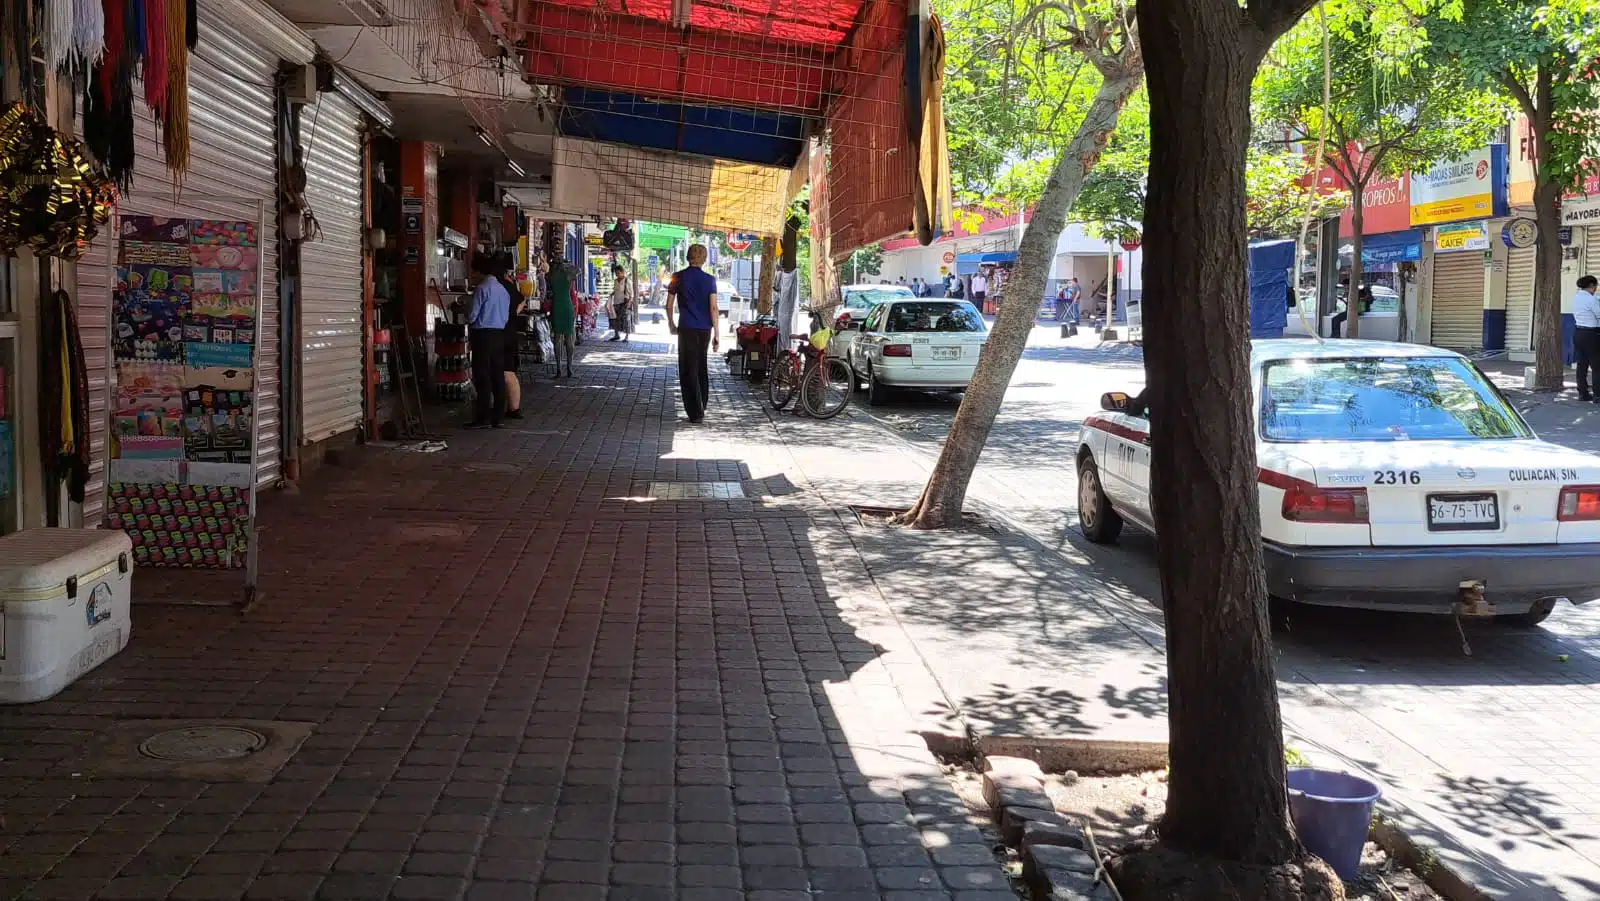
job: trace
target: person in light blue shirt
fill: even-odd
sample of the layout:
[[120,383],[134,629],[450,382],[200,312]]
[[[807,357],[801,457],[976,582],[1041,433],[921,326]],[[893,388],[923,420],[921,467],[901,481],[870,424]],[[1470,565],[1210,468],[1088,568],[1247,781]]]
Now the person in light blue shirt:
[[473,295],[468,318],[472,356],[473,379],[475,388],[476,415],[467,428],[500,428],[505,408],[507,391],[504,373],[506,366],[506,330],[510,316],[510,296],[500,280],[504,268],[497,257],[481,253],[474,255],[473,266],[481,280]]

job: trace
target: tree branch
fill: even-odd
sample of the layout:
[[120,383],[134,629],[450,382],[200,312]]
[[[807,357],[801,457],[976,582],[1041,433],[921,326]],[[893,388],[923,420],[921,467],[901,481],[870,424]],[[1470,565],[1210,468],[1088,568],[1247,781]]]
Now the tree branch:
[[1523,113],[1531,119],[1535,118],[1538,112],[1533,99],[1526,86],[1507,68],[1499,73],[1498,79],[1518,103]]
[[1256,52],[1257,58],[1265,54],[1275,40],[1290,28],[1309,10],[1315,5],[1316,0],[1249,0],[1245,9],[1246,15],[1258,33]]

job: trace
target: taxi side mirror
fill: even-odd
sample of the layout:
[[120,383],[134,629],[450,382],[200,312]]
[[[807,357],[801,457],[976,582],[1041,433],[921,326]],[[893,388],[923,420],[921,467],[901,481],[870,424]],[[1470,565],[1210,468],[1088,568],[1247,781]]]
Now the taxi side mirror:
[[1128,408],[1130,401],[1129,395],[1122,392],[1108,392],[1103,394],[1100,401],[1102,410],[1112,412],[1125,412]]

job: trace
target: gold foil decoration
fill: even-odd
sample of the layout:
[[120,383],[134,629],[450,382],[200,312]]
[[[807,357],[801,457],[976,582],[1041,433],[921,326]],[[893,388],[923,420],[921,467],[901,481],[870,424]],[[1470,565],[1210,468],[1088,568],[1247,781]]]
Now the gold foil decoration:
[[38,255],[74,259],[80,257],[110,216],[116,197],[115,189],[91,162],[81,142],[59,133],[36,111],[19,102],[8,107],[0,118],[0,253],[9,253],[26,246]]

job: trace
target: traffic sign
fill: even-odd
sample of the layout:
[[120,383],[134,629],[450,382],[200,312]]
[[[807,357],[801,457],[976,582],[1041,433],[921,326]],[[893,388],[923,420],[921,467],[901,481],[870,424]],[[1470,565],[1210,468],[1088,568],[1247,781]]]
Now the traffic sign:
[[947,266],[954,263],[956,259],[956,254],[952,251],[945,251],[942,256],[942,262]]
[[1139,249],[1141,245],[1140,239],[1134,238],[1124,239],[1120,242],[1122,249],[1131,252]]

